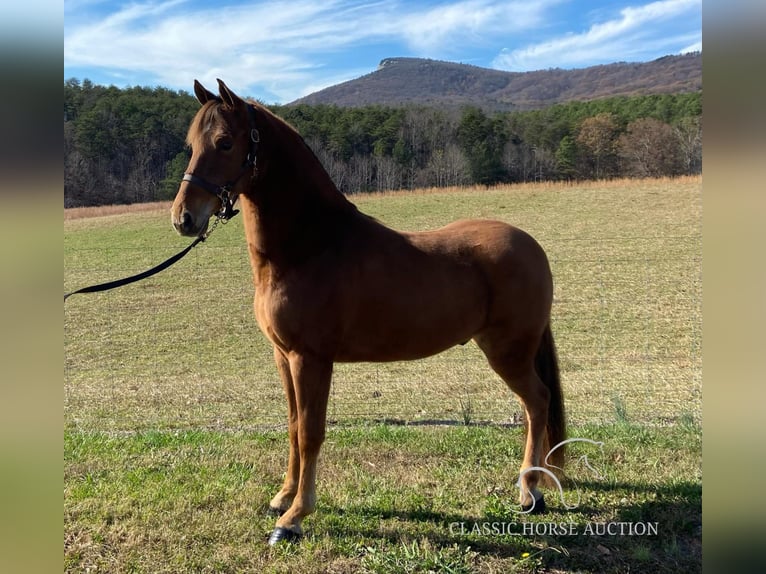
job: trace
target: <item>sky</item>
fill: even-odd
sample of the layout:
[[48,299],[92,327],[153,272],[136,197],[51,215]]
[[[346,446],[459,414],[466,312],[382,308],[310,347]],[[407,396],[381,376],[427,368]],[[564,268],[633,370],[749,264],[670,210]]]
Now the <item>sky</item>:
[[374,72],[382,59],[394,57],[430,58],[516,72],[553,68],[571,69],[616,62],[648,61],[667,55],[702,50],[702,0],[592,0],[464,0],[460,1],[352,0],[64,0],[64,79],[88,80],[101,85],[130,86],[158,86],[191,92],[195,78],[214,91],[219,77],[236,93],[268,103],[284,104],[321,89]]

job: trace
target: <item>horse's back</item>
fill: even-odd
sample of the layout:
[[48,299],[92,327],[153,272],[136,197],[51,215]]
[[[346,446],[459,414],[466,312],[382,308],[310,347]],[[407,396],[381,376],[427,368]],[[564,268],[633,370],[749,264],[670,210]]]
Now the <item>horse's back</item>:
[[474,257],[480,257],[488,262],[493,261],[497,262],[515,257],[538,256],[543,251],[534,239],[526,232],[505,222],[487,219],[462,219],[435,230],[409,233],[404,234],[415,245],[426,250],[445,250],[460,254],[469,254]]
[[469,261],[474,265],[478,266],[494,288],[507,288],[501,284],[511,281],[522,289],[543,287],[550,282],[550,270],[545,252],[536,240],[526,232],[507,223],[495,220],[471,219],[463,219],[432,231],[405,234],[413,245],[424,252],[444,253],[457,260]]

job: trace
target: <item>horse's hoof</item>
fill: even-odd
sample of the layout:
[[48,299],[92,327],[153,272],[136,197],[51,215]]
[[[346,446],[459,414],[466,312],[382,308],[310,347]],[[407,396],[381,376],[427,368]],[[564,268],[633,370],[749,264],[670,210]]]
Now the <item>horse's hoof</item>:
[[267,511],[267,515],[272,516],[280,517],[285,513],[287,509],[282,509],[269,506]]
[[276,527],[270,535],[268,543],[271,547],[281,542],[292,543],[297,542],[301,538],[301,534],[284,527]]
[[522,505],[522,511],[526,513],[533,514],[541,514],[546,513],[547,509],[543,495],[535,501],[533,505]]

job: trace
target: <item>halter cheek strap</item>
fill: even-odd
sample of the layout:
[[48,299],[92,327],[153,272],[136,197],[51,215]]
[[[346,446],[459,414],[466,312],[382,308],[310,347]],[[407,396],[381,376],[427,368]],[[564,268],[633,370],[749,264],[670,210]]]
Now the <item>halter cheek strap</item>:
[[193,174],[185,173],[181,181],[186,181],[201,188],[217,197],[221,203],[221,208],[216,215],[222,220],[227,221],[236,215],[239,211],[232,208],[236,200],[236,196],[232,197],[231,192],[232,187],[244,174],[244,169],[235,180],[222,186],[217,186]]

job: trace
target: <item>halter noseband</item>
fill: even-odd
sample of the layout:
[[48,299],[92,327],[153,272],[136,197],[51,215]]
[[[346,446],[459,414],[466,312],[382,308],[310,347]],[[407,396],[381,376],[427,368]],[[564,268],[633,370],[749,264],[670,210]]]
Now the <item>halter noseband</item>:
[[255,126],[255,111],[252,105],[247,105],[250,128],[250,149],[239,173],[236,178],[220,186],[212,183],[191,173],[185,173],[181,181],[186,181],[203,189],[218,198],[221,203],[221,209],[217,212],[216,217],[224,222],[226,222],[237,214],[240,210],[234,210],[233,206],[236,200],[236,195],[232,196],[231,191],[238,181],[244,176],[247,171],[251,169],[255,171],[257,156],[257,151],[260,140],[259,132]]

